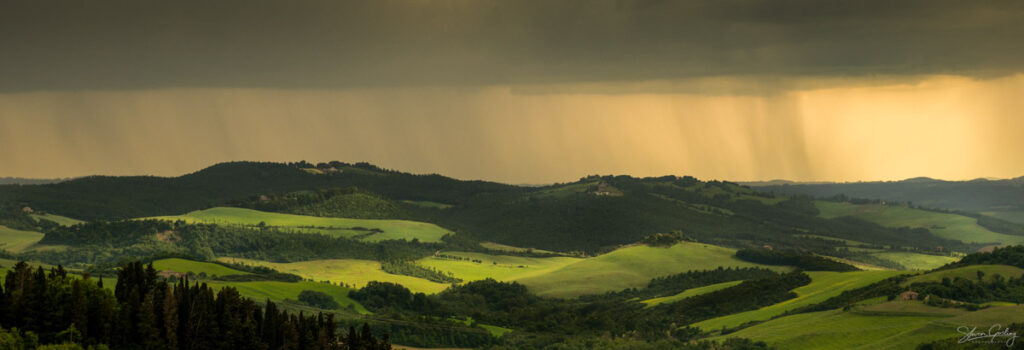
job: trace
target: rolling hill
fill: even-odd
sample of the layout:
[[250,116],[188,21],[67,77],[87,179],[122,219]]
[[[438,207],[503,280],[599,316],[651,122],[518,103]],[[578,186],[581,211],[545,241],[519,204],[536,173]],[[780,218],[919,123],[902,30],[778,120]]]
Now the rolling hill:
[[174,221],[181,220],[192,223],[201,223],[225,225],[238,225],[258,228],[262,224],[267,227],[273,227],[286,231],[309,233],[317,233],[339,237],[356,238],[367,241],[395,240],[400,239],[411,240],[416,239],[422,242],[441,242],[441,237],[452,232],[433,224],[403,220],[387,220],[332,218],[265,212],[250,209],[221,207],[191,212],[181,215],[152,217],[156,219]]
[[858,271],[856,272],[806,272],[812,277],[812,282],[808,285],[794,289],[799,297],[776,304],[755,310],[712,319],[696,323],[695,326],[707,331],[716,331],[726,328],[734,328],[749,322],[758,321],[764,321],[800,307],[819,303],[840,294],[842,291],[866,286],[884,279],[906,273],[901,271]]
[[[684,242],[668,247],[652,247],[644,245],[629,246],[609,253],[575,262],[543,274],[525,277],[517,280],[538,295],[553,297],[571,297],[587,294],[596,294],[643,286],[653,278],[689,271],[714,269],[718,267],[744,267],[763,266],[736,259],[732,249],[701,243]],[[779,270],[788,270],[782,267],[770,267]]]
[[925,228],[937,236],[948,239],[972,243],[988,243],[1008,245],[1024,243],[1024,236],[1018,235],[1009,235],[992,231],[978,224],[977,218],[954,214],[936,212],[896,205],[872,204],[856,204],[845,202],[815,201],[815,206],[820,210],[820,216],[827,218],[832,218],[844,216],[851,216],[889,227],[910,227]]
[[899,181],[879,182],[793,184],[750,184],[755,188],[762,191],[793,195],[808,195],[816,197],[830,197],[842,194],[850,198],[878,199],[891,202],[909,202],[926,207],[981,213],[1024,224],[1024,177],[1014,179],[996,180],[981,179],[966,181],[946,181],[927,178],[916,178]]
[[38,232],[18,230],[12,229],[4,226],[0,226],[0,249],[8,251],[8,252],[17,253],[24,251],[34,245],[42,239],[44,235]]

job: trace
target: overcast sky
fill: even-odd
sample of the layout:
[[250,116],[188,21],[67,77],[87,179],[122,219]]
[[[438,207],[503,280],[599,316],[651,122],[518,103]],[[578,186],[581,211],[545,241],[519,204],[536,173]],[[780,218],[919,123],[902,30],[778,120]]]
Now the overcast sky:
[[126,0],[122,1],[0,0],[0,176],[59,177],[99,173],[178,175],[224,160],[370,161],[390,168],[517,183],[568,181],[588,174],[681,175],[737,180],[874,180],[926,176],[958,179],[1024,176],[1021,134],[1024,128],[1024,2],[1016,1],[496,1]]

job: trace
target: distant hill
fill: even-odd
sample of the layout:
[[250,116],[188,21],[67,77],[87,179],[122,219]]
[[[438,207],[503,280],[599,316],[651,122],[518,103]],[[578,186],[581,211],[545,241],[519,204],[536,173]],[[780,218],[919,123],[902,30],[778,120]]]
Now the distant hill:
[[977,179],[966,181],[946,181],[920,177],[900,181],[884,182],[831,183],[809,184],[796,183],[790,184],[752,184],[753,188],[762,191],[792,195],[808,195],[816,197],[829,197],[841,195],[851,198],[864,198],[888,201],[909,202],[916,206],[964,211],[984,214],[1024,224],[1024,177],[1000,180]]
[[0,186],[0,208],[18,212],[23,207],[88,221],[176,215],[217,207],[243,207],[267,211],[327,217],[397,219],[431,223],[456,233],[459,238],[563,252],[579,251],[591,254],[608,251],[656,233],[679,231],[696,240],[736,248],[769,246],[854,259],[860,253],[846,250],[846,241],[930,252],[937,247],[964,252],[977,250],[981,245],[948,240],[923,229],[886,227],[854,217],[822,218],[811,200],[761,192],[733,183],[672,176],[641,178],[626,176],[589,176],[572,183],[527,187],[480,181],[463,181],[434,174],[420,175],[384,169],[365,163],[276,163],[234,162],[218,164],[188,175],[173,178],[145,176],[120,177],[94,176],[52,184]]
[[69,180],[72,178],[58,179],[38,179],[28,178],[6,177],[0,177],[0,185],[28,185],[45,184],[56,183]]
[[196,172],[178,177],[132,176],[121,177],[103,176],[90,176],[58,183],[30,186],[8,185],[0,186],[0,204],[30,207],[84,220],[106,220],[181,214],[261,194],[280,194],[304,190],[346,187],[360,187],[389,197],[407,200],[432,200],[445,203],[457,203],[464,197],[485,192],[519,191],[518,187],[495,183],[476,181],[461,181],[437,175],[417,175],[386,170],[369,164],[323,163],[322,171],[310,164],[300,163],[291,164],[248,162],[231,162],[218,164]]

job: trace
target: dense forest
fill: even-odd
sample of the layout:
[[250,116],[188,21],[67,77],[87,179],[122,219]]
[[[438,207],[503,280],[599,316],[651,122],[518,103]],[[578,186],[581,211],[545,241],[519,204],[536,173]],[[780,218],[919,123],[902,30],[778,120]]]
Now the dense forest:
[[128,263],[119,270],[114,291],[104,288],[102,279],[78,278],[70,275],[61,267],[52,268],[48,273],[41,267],[33,269],[21,261],[5,277],[0,300],[0,326],[8,329],[24,342],[74,344],[98,348],[141,349],[391,349],[387,338],[376,339],[368,326],[358,333],[352,328],[346,337],[339,336],[333,314],[319,313],[315,315],[293,314],[279,310],[275,304],[267,300],[264,307],[251,300],[241,297],[234,288],[226,287],[216,291],[205,284],[190,283],[186,278],[173,285],[160,279],[151,265],[145,267],[139,262]]

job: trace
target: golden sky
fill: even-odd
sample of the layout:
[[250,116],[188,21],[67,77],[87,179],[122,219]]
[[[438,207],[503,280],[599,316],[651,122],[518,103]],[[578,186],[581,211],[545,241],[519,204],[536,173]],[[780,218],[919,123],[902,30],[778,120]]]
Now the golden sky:
[[[371,162],[388,168],[420,173],[439,173],[463,179],[482,179],[514,183],[567,182],[588,174],[691,175],[704,179],[749,180],[785,179],[811,181],[890,180],[921,176],[949,179],[1024,176],[1024,101],[1024,74],[992,79],[974,79],[955,76],[924,76],[901,83],[883,79],[802,79],[789,84],[800,88],[760,93],[724,93],[731,86],[751,86],[728,79],[706,79],[699,84],[714,87],[715,93],[692,93],[690,88],[652,92],[630,92],[629,84],[616,84],[624,92],[608,93],[587,86],[538,92],[528,87],[423,87],[344,89],[174,88],[129,90],[17,92],[0,95],[0,176],[35,177],[65,177],[92,174],[150,174],[172,176],[194,171],[217,162],[235,160]],[[665,83],[653,82],[636,91],[654,91],[649,86]]]
[[181,175],[218,162],[236,160],[370,162],[397,170],[517,183],[570,181],[589,174],[683,175],[739,181],[777,179],[820,181],[888,180],[922,176],[950,179],[1024,176],[1024,101],[1024,1],[892,0],[837,1],[779,0],[421,0],[178,0],[0,1],[0,177],[65,177],[99,174]]

